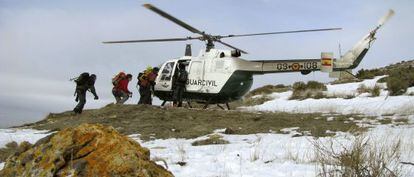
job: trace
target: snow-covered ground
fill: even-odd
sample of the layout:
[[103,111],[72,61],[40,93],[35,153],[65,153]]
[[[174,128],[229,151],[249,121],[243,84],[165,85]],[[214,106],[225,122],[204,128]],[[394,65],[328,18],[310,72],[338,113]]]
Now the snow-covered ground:
[[[385,91],[386,85],[383,83],[375,83],[381,78],[385,76],[380,76],[373,79],[365,80],[362,82],[341,84],[331,85],[327,85],[327,91],[324,93],[329,97],[338,97],[336,98],[310,99],[300,100],[288,100],[293,91],[289,91],[280,93],[274,93],[266,96],[273,98],[273,100],[268,101],[260,105],[242,108],[244,109],[254,111],[276,111],[302,113],[315,113],[319,112],[324,113],[359,114],[371,115],[372,116],[400,114],[406,115],[410,115],[414,114],[414,96],[408,96],[414,93],[414,87],[409,88],[406,94],[401,96],[387,96],[389,91]],[[357,90],[361,85],[365,85],[365,87],[370,88],[377,86],[381,88],[380,96],[376,97],[370,97],[370,94],[366,93],[359,94]]]
[[[191,146],[191,143],[197,140],[206,139],[207,136],[200,137],[195,139],[175,139],[155,140],[144,142],[139,139],[139,135],[131,135],[129,136],[145,147],[149,148],[151,152],[151,158],[163,159],[167,162],[168,168],[175,176],[184,177],[207,177],[214,176],[237,177],[241,176],[246,177],[254,177],[261,176],[265,177],[290,176],[315,176],[317,173],[317,164],[313,162],[314,156],[314,147],[311,143],[317,141],[313,138],[308,136],[297,137],[293,138],[292,136],[295,132],[295,128],[285,129],[292,132],[289,134],[273,134],[227,135],[218,132],[224,139],[229,141],[229,144],[217,145]],[[410,162],[414,162],[414,130],[413,125],[396,126],[384,125],[380,125],[370,130],[367,134],[371,141],[380,144],[395,143],[399,138],[401,141],[402,161]],[[48,135],[38,131],[28,130],[0,130],[0,141],[3,147],[7,142],[14,140],[17,141],[32,141]],[[317,142],[326,143],[333,142],[336,144],[334,148],[339,151],[342,146],[348,146],[355,137],[346,133],[337,133],[335,137],[319,138]],[[407,176],[413,176],[414,172],[411,165],[405,165],[403,169]],[[185,166],[178,165],[177,162],[186,162]],[[162,161],[157,161],[158,164],[165,166]],[[4,164],[0,164],[1,169]],[[22,133],[22,136],[17,134]]]
[[[217,145],[192,146],[191,143],[197,140],[207,139],[207,135],[194,139],[157,139],[144,142],[140,140],[139,135],[129,135],[145,147],[150,149],[152,159],[162,159],[166,161],[168,168],[176,177],[209,177],[213,176],[226,177],[242,177],[315,176],[318,172],[318,166],[314,161],[315,157],[314,138],[309,136],[293,137],[296,127],[283,129],[289,134],[272,134],[228,135],[222,134],[223,130],[218,130],[214,133],[221,135],[230,144]],[[274,99],[263,104],[244,108],[248,110],[298,112],[303,113],[318,112],[329,113],[379,115],[390,114],[397,118],[403,113],[408,119],[408,125],[377,125],[369,130],[366,135],[370,142],[376,145],[388,146],[401,140],[401,162],[414,162],[414,96],[407,96],[414,93],[414,88],[410,88],[404,96],[387,96],[387,91],[381,90],[380,97],[370,97],[366,93],[358,94],[357,89],[363,84],[370,89],[376,85],[383,89],[386,85],[375,82],[382,77],[377,78],[357,83],[353,83],[333,85],[327,85],[326,95],[340,97],[355,97],[350,99],[339,98],[325,99],[288,100],[292,92],[275,93],[268,95]],[[48,135],[46,131],[11,129],[0,129],[0,148],[5,146],[7,142],[15,141],[19,143],[23,141],[35,142],[39,139]],[[334,143],[333,148],[336,152],[351,145],[356,136],[346,133],[338,132],[332,137],[319,138],[317,142],[327,145]],[[412,165],[402,165],[405,176],[414,176],[414,170]],[[185,166],[180,166],[176,162],[186,162]],[[164,166],[163,161],[157,161],[157,163]],[[5,163],[0,163],[1,170]]]

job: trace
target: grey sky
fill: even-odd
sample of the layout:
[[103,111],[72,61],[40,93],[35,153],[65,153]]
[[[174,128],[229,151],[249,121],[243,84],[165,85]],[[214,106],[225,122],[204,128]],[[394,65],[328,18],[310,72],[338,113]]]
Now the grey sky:
[[[378,34],[378,39],[361,64],[359,68],[371,68],[413,58],[412,42],[413,38],[414,1],[406,0],[328,1],[330,0],[301,1],[263,0],[257,1],[239,0],[225,0],[197,1],[184,0],[176,1],[147,1],[131,0],[113,1],[93,0],[89,1],[71,0],[50,1],[40,0],[0,0],[0,127],[4,127],[39,120],[50,112],[60,112],[72,109],[75,104],[73,96],[74,83],[67,80],[84,71],[98,74],[98,79],[96,85],[100,100],[96,101],[89,97],[86,108],[98,108],[113,101],[110,80],[116,72],[125,71],[135,75],[149,65],[157,65],[168,59],[181,56],[184,52],[185,42],[140,44],[104,45],[101,41],[190,36],[190,32],[142,7],[143,3],[151,3],[197,28],[213,34],[232,34],[304,29],[313,28],[343,27],[342,31],[318,33],[295,34],[261,37],[251,37],[231,39],[225,41],[251,53],[241,57],[247,59],[277,59],[319,57],[322,51],[331,51],[338,55],[338,42],[342,45],[343,53],[375,26],[379,18],[391,8],[396,11],[396,15]],[[254,87],[278,83],[289,84],[301,80],[312,80],[329,81],[328,75],[321,73],[312,73],[306,76],[295,74],[274,74],[255,77]],[[128,103],[136,103],[138,98],[134,80],[130,85],[130,89],[135,95]],[[205,45],[197,41],[191,41],[194,55]],[[217,44],[216,48],[225,48]]]

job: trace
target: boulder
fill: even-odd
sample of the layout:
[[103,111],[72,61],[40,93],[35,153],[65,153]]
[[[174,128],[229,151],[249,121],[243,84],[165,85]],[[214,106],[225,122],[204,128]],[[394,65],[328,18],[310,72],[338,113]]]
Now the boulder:
[[83,124],[74,128],[68,128],[39,140],[36,144],[28,148],[23,152],[17,153],[7,159],[4,169],[0,172],[0,176],[76,176],[89,176],[110,177],[114,176],[161,177],[169,177],[173,174],[150,160],[150,153],[148,149],[140,146],[140,144],[129,138],[118,133],[114,128],[97,124]]

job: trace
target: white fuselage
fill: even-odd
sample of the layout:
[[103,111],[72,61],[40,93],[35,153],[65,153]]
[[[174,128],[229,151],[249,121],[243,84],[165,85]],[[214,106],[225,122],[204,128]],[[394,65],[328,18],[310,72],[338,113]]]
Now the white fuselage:
[[[231,57],[229,50],[219,50],[213,49],[208,52],[200,51],[199,55],[195,57],[183,57],[176,59],[170,60],[163,64],[160,71],[156,81],[155,90],[164,91],[170,91],[172,86],[172,79],[175,73],[178,61],[179,62],[185,61],[189,64],[186,67],[187,72],[189,73],[188,80],[186,88],[186,92],[207,93],[219,93],[228,80],[235,71],[240,69],[240,64],[242,61],[242,59]],[[224,57],[220,57],[220,53],[223,56],[224,53]]]

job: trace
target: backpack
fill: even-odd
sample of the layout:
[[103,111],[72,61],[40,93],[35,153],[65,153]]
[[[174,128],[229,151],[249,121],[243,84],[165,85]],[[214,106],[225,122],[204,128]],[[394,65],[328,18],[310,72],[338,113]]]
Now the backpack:
[[141,86],[142,84],[142,78],[143,80],[142,76],[145,74],[142,72],[140,72],[137,77],[138,80],[137,85]]
[[147,86],[148,81],[148,77],[151,73],[152,72],[152,68],[150,67],[149,66],[146,70],[140,73],[139,72],[138,79],[138,83],[136,83],[140,86]]
[[85,72],[83,73],[81,73],[74,81],[76,82],[77,86],[79,86],[86,85],[89,80],[89,73]]
[[178,73],[177,81],[181,83],[185,83],[187,81],[188,77],[188,75],[186,71],[182,71]]
[[113,86],[117,86],[122,79],[126,77],[126,74],[123,72],[118,73],[115,77],[112,78],[112,82]]

